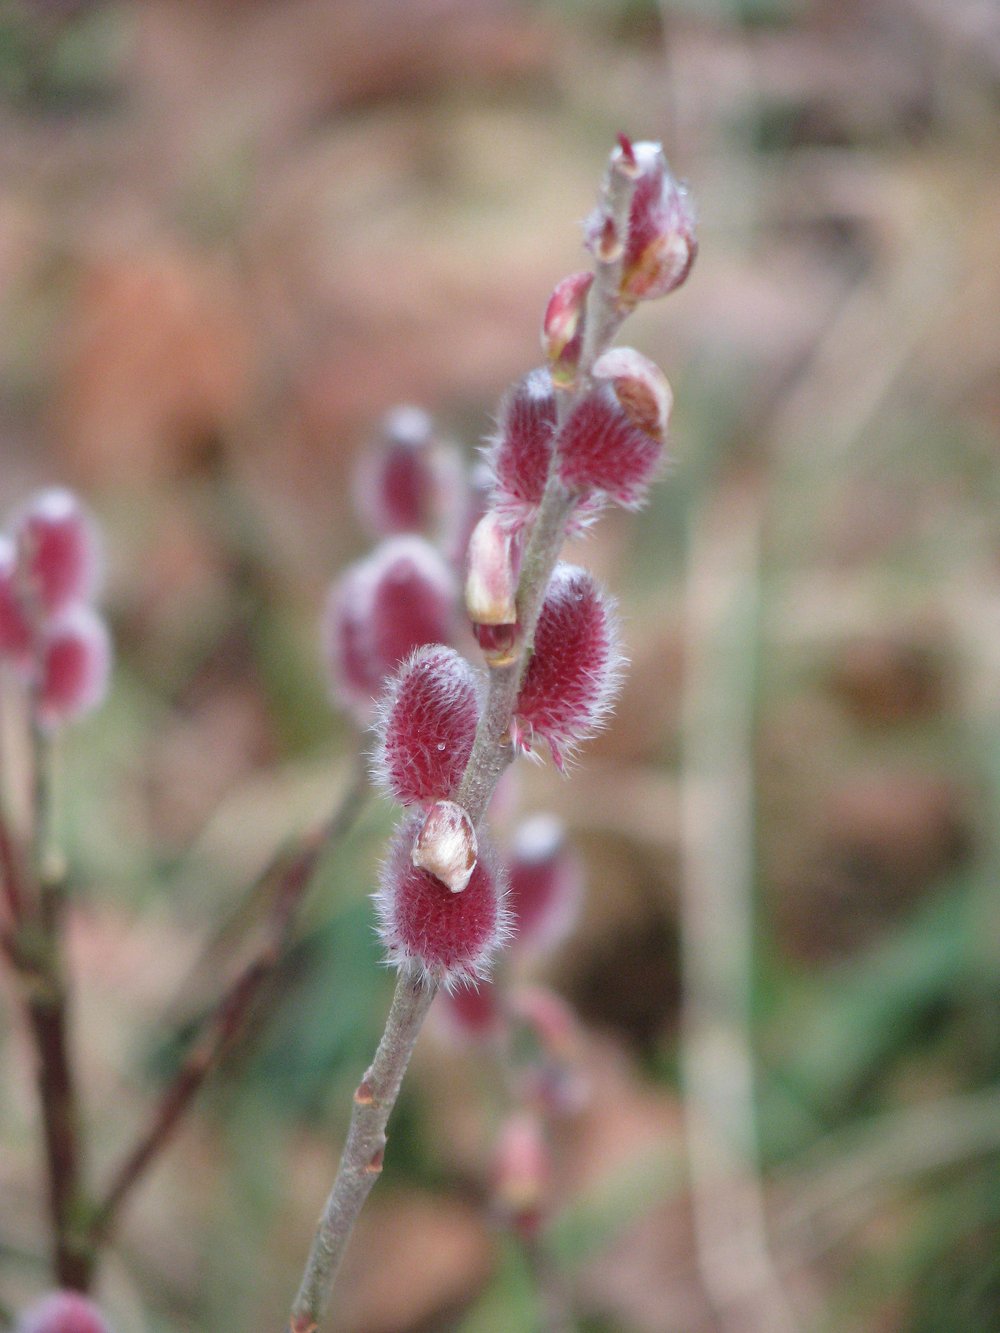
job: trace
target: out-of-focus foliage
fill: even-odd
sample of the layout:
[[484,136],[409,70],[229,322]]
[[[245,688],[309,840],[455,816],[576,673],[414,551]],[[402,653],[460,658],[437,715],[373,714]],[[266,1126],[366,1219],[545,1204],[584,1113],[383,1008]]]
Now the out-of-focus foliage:
[[[1000,27],[994,7],[968,0],[522,4],[509,0],[147,0],[144,4],[0,2],[0,503],[6,513],[35,485],[64,481],[82,492],[108,531],[111,612],[119,659],[110,703],[70,738],[62,757],[60,831],[74,872],[69,944],[92,1177],[101,1181],[252,936],[262,910],[245,890],[276,847],[330,808],[349,781],[358,738],[325,700],[317,625],[328,579],[368,545],[348,503],[354,460],[385,410],[401,400],[423,404],[470,450],[487,434],[500,392],[538,360],[538,325],[553,283],[583,264],[580,229],[616,131],[660,139],[700,205],[700,258],[685,289],[636,315],[628,338],[669,370],[676,398],[672,469],[637,522],[608,518],[585,555],[620,594],[630,671],[615,722],[566,784],[549,769],[522,774],[521,809],[555,808],[576,835],[591,885],[584,921],[549,976],[584,1017],[592,1097],[558,1143],[554,1254],[585,1327],[651,1333],[714,1327],[701,1285],[684,1184],[678,1063],[678,780],[685,750],[681,687],[692,661],[685,604],[704,518],[727,506],[759,535],[759,561],[718,689],[753,694],[754,884],[751,1016],[760,1143],[773,1250],[807,1327],[935,1332],[991,1327],[1000,1304],[1000,986],[1000,620]],[[353,1086],[380,1030],[388,998],[367,900],[391,815],[376,801],[318,874],[296,942],[235,1050],[129,1210],[99,1289],[119,1330],[278,1328],[336,1160]],[[392,1134],[385,1174],[344,1269],[344,1330],[529,1328],[536,1296],[522,1257],[490,1229],[484,1162],[502,1100],[499,1075],[481,1055],[454,1052],[428,1031]],[[6,990],[0,1015],[0,1294],[14,1308],[46,1286],[35,1108],[17,1011]],[[19,756],[4,746],[5,785]]]

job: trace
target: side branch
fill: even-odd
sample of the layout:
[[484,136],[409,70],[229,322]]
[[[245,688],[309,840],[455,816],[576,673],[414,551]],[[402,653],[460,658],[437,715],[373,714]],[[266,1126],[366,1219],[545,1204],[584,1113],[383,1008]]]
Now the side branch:
[[26,914],[26,902],[19,861],[4,813],[0,809],[0,890],[7,920],[3,924],[5,936],[12,938]]
[[84,1290],[89,1286],[93,1265],[92,1255],[78,1235],[80,1166],[78,1115],[75,1085],[68,1050],[66,993],[60,977],[51,972],[46,977],[34,977],[27,1003],[27,1012],[38,1060],[37,1077],[42,1114],[49,1189],[49,1207],[53,1239],[53,1261],[57,1280],[65,1287]]
[[[367,787],[363,772],[350,788],[338,809],[323,825],[309,834],[281,877],[272,902],[264,940],[258,950],[225,991],[205,1023],[204,1030],[162,1094],[148,1124],[114,1172],[109,1188],[94,1212],[90,1226],[90,1238],[95,1245],[104,1242],[112,1232],[122,1207],[171,1137],[207,1078],[242,1031],[254,1002],[287,950],[299,907],[322,855],[354,820]],[[276,867],[274,863],[264,872],[264,881],[272,877]]]

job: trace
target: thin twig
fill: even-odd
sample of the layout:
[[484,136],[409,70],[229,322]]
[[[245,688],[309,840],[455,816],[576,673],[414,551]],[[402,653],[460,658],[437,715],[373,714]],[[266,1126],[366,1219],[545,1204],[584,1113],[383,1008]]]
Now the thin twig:
[[26,900],[17,855],[4,812],[0,809],[0,891],[3,897],[7,919],[6,925],[11,932],[15,932],[25,916]]
[[[214,929],[177,991],[189,1004],[191,995],[204,993],[207,984],[214,984],[221,969],[237,950],[239,940],[247,934],[247,921],[258,922],[262,915],[267,923],[272,920],[282,893],[283,876],[289,873],[295,859],[319,838],[324,856],[352,829],[371,787],[364,758],[359,757],[348,778],[339,802],[320,829],[312,829],[280,844],[265,865],[242,891],[235,906]],[[194,1025],[165,1019],[160,1026],[175,1026],[175,1040],[179,1043]]]
[[291,1333],[311,1333],[318,1325],[357,1216],[382,1169],[388,1118],[396,1101],[420,1029],[438,988],[422,977],[403,971],[398,980],[384,1032],[371,1066],[355,1092],[351,1121],[338,1175],[317,1229],[298,1293],[293,1304],[290,1325]]
[[[90,1227],[90,1236],[95,1245],[108,1240],[123,1206],[173,1134],[206,1079],[240,1033],[257,997],[285,954],[295,925],[297,912],[320,859],[354,821],[368,786],[363,771],[359,771],[334,814],[304,839],[293,860],[285,868],[271,903],[265,936],[255,956],[244,967],[217,1002],[205,1024],[203,1032],[163,1092],[148,1123],[112,1175],[110,1186],[95,1210]],[[277,870],[277,860],[265,872],[265,877]]]
[[[398,980],[387,1025],[371,1068],[355,1094],[355,1107],[336,1178],[322,1214],[291,1315],[289,1333],[313,1333],[329,1302],[336,1274],[361,1209],[381,1168],[386,1125],[397,1096],[412,1050],[437,988],[402,972]],[[520,687],[531,654],[538,617],[575,502],[556,475],[554,456],[549,477],[522,561],[517,598],[518,656],[511,664],[491,669],[487,697],[467,767],[454,799],[463,806],[476,826],[480,823],[501,775],[514,757],[510,731]],[[625,314],[618,302],[623,247],[618,244],[597,255],[597,273],[588,300],[584,343],[575,386],[559,400],[559,421],[564,421],[575,403],[591,387],[591,367],[616,332]],[[606,205],[619,240],[625,237],[635,180],[621,159],[610,167],[604,183]]]
[[26,1007],[37,1058],[37,1075],[45,1146],[55,1275],[62,1286],[87,1290],[94,1264],[88,1246],[81,1240],[79,1227],[82,1210],[78,1104],[68,1039],[68,1000],[57,938],[52,937],[42,946],[36,968],[24,960],[21,974],[26,993]]
[[37,722],[34,686],[31,701],[32,782],[31,861],[38,906],[37,921],[26,922],[15,942],[16,964],[20,973],[29,1026],[36,1053],[36,1076],[43,1123],[54,1273],[59,1285],[82,1290],[89,1288],[94,1266],[93,1255],[80,1228],[87,1207],[83,1178],[79,1104],[69,1038],[70,999],[63,954],[66,868],[54,845],[54,750],[51,738]]

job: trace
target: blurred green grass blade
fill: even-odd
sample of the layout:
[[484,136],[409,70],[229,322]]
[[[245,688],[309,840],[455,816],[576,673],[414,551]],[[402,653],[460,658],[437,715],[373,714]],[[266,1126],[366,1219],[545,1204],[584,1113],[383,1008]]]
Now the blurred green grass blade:
[[861,960],[836,969],[813,986],[798,988],[775,1015],[770,1026],[772,1039],[783,1051],[771,1064],[771,1076],[763,1075],[761,1127],[768,1156],[787,1151],[798,1144],[775,1141],[770,1110],[786,1138],[790,1131],[789,1098],[800,1103],[807,1114],[811,1110],[822,1123],[829,1125],[874,1075],[904,1047],[928,1016],[961,985],[971,965],[969,893],[966,885],[955,885],[936,895],[890,939],[877,945]]

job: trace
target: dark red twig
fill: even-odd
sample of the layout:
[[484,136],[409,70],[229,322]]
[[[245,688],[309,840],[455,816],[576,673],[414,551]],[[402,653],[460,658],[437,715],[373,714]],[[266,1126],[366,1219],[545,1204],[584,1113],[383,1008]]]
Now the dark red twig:
[[[264,938],[256,954],[236,976],[205,1021],[203,1031],[162,1094],[146,1127],[114,1172],[108,1190],[94,1212],[89,1229],[90,1241],[96,1246],[106,1241],[113,1231],[121,1208],[170,1138],[204,1082],[241,1031],[254,1002],[285,953],[294,927],[297,911],[322,854],[351,826],[365,795],[366,781],[362,772],[349,789],[335,814],[306,838],[281,875],[271,903]],[[270,866],[261,879],[269,879],[278,867]]]
[[56,1278],[61,1286],[83,1290],[88,1289],[93,1269],[93,1257],[87,1244],[80,1236],[80,1155],[77,1096],[67,1040],[68,1018],[67,995],[59,964],[54,958],[41,969],[32,971],[22,967],[22,976],[27,992],[27,1012],[38,1060],[38,1083],[43,1122]]
[[16,931],[25,914],[25,898],[18,859],[5,816],[0,811],[0,886],[7,915],[9,919],[8,926],[12,933]]

